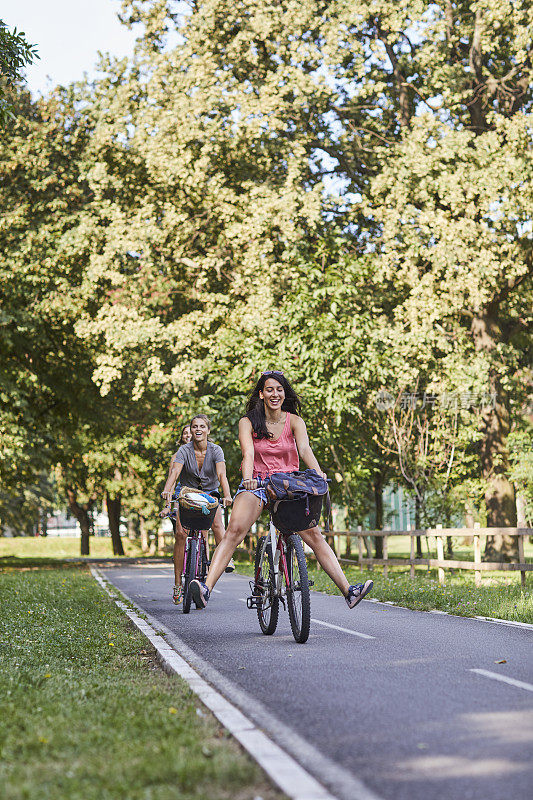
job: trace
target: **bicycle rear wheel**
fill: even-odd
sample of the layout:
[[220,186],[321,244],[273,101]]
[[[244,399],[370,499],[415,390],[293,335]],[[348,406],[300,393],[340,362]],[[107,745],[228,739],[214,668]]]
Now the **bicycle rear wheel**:
[[291,628],[296,643],[306,643],[310,630],[310,592],[306,561],[302,543],[299,535],[293,534],[287,538],[286,554],[289,583],[287,587],[287,602]]
[[261,596],[261,602],[257,606],[257,615],[262,632],[266,635],[272,635],[277,627],[279,612],[279,599],[276,595],[276,590],[274,578],[274,566],[271,543],[268,537],[264,536],[259,539],[256,549],[255,560],[255,586],[254,593]]
[[185,556],[186,558],[186,562],[185,577],[183,589],[183,613],[187,615],[190,611],[192,599],[190,588],[190,583],[196,576],[197,550],[198,544],[198,540],[193,538],[189,538]]

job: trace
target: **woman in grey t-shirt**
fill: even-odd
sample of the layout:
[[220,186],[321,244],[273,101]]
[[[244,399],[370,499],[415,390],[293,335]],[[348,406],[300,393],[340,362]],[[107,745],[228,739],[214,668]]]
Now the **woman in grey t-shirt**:
[[[190,425],[192,437],[191,442],[181,445],[171,461],[169,473],[162,495],[169,504],[177,480],[183,486],[197,489],[218,495],[218,488],[222,487],[224,506],[232,503],[229,484],[227,479],[224,455],[221,447],[212,443],[207,438],[211,428],[210,421],[207,416],[200,414],[192,418]],[[175,541],[173,555],[175,576],[173,598],[174,604],[179,604],[182,599],[181,579],[183,564],[186,534],[180,523],[178,511],[175,527]],[[220,507],[216,513],[212,528],[217,545],[221,542],[225,530]],[[230,564],[227,571],[233,571],[234,565]]]

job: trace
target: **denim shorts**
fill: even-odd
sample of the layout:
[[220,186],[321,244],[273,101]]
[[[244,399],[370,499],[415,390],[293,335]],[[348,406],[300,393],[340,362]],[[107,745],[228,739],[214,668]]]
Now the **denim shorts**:
[[245,489],[242,485],[242,481],[236,493],[235,497],[243,492],[250,492],[253,494],[266,506],[268,501],[267,500],[266,490],[264,488],[260,488],[253,490]]

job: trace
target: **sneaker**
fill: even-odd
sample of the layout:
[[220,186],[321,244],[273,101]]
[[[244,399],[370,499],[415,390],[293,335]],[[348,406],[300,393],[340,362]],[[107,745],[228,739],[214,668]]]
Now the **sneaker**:
[[373,587],[373,580],[368,580],[363,584],[351,585],[345,598],[349,608],[353,608],[370,592]]
[[183,593],[181,585],[179,586],[174,586],[172,600],[175,605],[179,605],[182,601],[183,597]]
[[235,564],[233,558],[231,558],[226,568],[225,569],[225,573],[230,573],[234,571],[235,569]]
[[196,579],[190,582],[190,590],[192,598],[195,602],[196,608],[205,608],[208,602],[210,594],[208,587],[202,582]]

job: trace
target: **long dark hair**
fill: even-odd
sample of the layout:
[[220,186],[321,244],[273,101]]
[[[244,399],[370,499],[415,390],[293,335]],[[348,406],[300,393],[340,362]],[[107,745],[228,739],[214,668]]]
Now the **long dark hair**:
[[301,404],[300,398],[287,379],[281,372],[273,371],[261,375],[248,399],[246,407],[245,415],[251,422],[254,434],[257,439],[269,439],[273,438],[273,434],[268,431],[266,424],[266,419],[263,401],[258,394],[263,390],[266,381],[270,378],[277,380],[283,387],[285,393],[285,397],[281,409],[300,416]]

